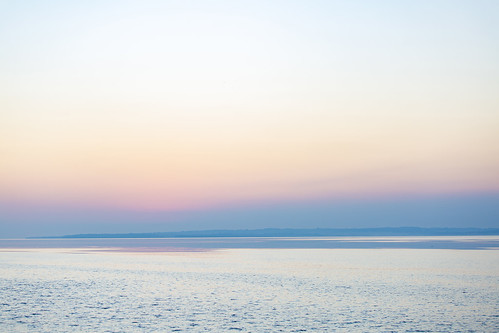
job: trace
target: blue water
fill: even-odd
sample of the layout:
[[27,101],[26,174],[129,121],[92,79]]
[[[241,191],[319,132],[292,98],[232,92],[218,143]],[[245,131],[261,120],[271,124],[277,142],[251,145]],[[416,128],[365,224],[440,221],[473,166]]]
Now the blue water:
[[122,251],[126,249],[133,251],[202,251],[212,249],[250,248],[320,248],[324,249],[347,248],[368,248],[372,249],[391,248],[436,249],[476,249],[499,248],[499,236],[387,236],[385,237],[217,237],[195,238],[141,238],[121,239],[117,238],[99,239],[0,239],[0,249],[17,248],[85,248],[89,250],[100,250],[105,248],[111,251]]
[[[498,238],[461,238],[451,241],[459,244],[451,248],[391,247],[393,243],[441,243],[441,239],[404,239],[396,238],[353,238],[347,243],[360,243],[360,248],[309,248],[293,248],[284,240],[241,240],[240,248],[223,248],[218,239],[195,240],[182,240],[177,243],[166,240],[134,240],[124,244],[121,240],[66,240],[61,243],[51,240],[42,247],[38,240],[20,241],[24,245],[15,247],[14,241],[0,241],[0,332],[7,332],[221,332],[230,331],[263,332],[335,331],[402,332],[499,332],[499,251],[490,247]],[[472,250],[460,243],[475,243]],[[376,247],[366,248],[366,243],[376,243]],[[311,244],[317,240],[309,239],[301,241]],[[259,245],[248,248],[248,242]],[[477,246],[481,241],[488,246]]]

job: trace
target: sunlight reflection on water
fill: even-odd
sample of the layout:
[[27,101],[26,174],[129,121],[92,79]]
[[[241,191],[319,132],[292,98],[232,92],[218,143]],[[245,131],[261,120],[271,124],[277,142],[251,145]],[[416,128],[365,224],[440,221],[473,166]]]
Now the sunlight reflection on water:
[[0,252],[0,331],[65,332],[71,331],[100,332],[205,331],[227,331],[232,330],[254,332],[297,331],[413,331],[417,330],[437,332],[462,331],[499,332],[499,251],[423,249],[228,249],[199,252],[162,252],[149,255],[139,252],[90,253],[73,249],[62,249],[58,252],[49,249],[44,251],[14,252]]

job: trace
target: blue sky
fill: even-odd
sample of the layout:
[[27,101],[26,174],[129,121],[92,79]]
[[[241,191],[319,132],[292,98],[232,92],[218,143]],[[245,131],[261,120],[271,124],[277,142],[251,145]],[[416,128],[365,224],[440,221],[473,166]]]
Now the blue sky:
[[419,226],[497,226],[499,182],[499,20],[498,1],[145,1],[0,1],[0,183],[0,236],[85,232],[117,232],[266,227],[341,227],[414,225]]

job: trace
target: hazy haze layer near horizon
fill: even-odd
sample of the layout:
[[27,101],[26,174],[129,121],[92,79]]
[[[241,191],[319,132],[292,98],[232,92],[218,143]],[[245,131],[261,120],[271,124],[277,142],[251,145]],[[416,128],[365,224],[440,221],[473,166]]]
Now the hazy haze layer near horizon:
[[99,2],[31,1],[2,1],[0,10],[0,237],[46,236],[55,234],[141,232],[279,227],[383,227],[387,226],[498,227],[499,215],[499,2],[495,1],[242,1],[110,1]]

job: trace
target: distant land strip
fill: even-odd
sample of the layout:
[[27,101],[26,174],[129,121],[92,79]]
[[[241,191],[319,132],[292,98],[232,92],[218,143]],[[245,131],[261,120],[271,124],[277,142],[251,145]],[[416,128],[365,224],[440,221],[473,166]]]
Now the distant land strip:
[[347,236],[476,236],[499,235],[499,228],[432,228],[410,227],[382,227],[378,228],[326,228],[304,229],[282,228],[249,229],[235,230],[209,230],[166,232],[140,233],[121,233],[89,234],[79,234],[59,236],[39,237],[27,237],[28,239],[67,238],[188,238],[211,237],[316,237]]

